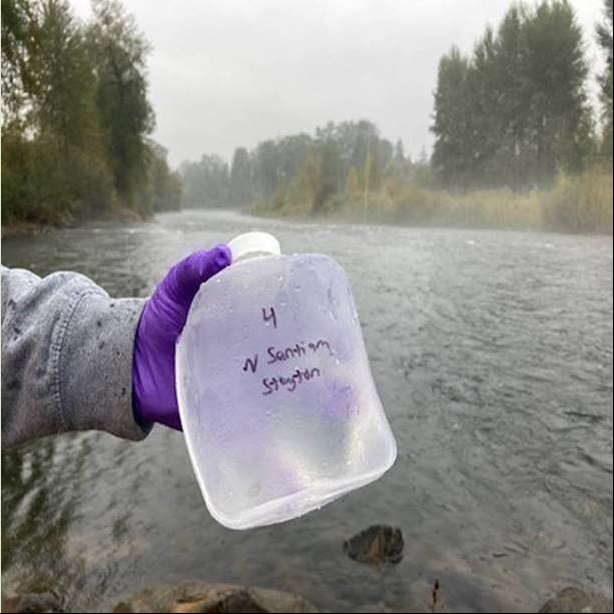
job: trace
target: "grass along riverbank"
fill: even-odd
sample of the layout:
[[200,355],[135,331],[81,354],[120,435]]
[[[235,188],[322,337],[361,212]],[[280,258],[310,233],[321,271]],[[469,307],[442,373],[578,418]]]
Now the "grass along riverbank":
[[366,194],[357,190],[347,190],[330,198],[318,212],[314,210],[315,195],[307,191],[301,194],[291,188],[278,195],[272,202],[261,202],[252,207],[252,212],[258,215],[301,218],[324,217],[338,221],[382,223],[413,225],[433,225],[487,228],[525,229],[612,234],[613,224],[612,208],[613,192],[612,169],[594,167],[577,176],[560,175],[551,189],[517,192],[507,189],[487,189],[456,193],[421,185],[417,183],[388,180],[380,190]]

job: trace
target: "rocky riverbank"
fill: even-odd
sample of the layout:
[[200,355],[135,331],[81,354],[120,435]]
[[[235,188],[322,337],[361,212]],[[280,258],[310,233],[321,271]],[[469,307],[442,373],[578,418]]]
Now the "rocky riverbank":
[[[227,584],[187,583],[174,586],[164,586],[152,588],[117,603],[113,609],[114,613],[145,613],[164,612],[184,614],[202,612],[263,613],[316,613],[322,611],[303,597],[283,591],[259,587],[250,587]],[[612,597],[589,589],[570,586],[562,590],[545,602],[543,606],[535,611],[541,613],[575,613],[580,612],[601,613],[612,612]],[[53,593],[48,592],[40,594],[2,595],[2,612],[64,612],[61,598]],[[354,612],[439,612],[472,611],[467,609],[457,610],[448,608],[441,594],[435,602],[432,595],[427,594],[401,609],[388,607],[385,603],[366,604],[355,608]]]
[[[202,612],[263,613],[313,613],[323,611],[302,596],[280,590],[267,588],[218,583],[187,582],[176,585],[157,586],[119,601],[112,610],[116,613],[144,613],[165,612],[186,614]],[[347,556],[358,563],[374,567],[383,574],[403,559],[404,540],[401,528],[384,525],[373,525],[344,541],[343,549]],[[612,612],[612,597],[587,588],[568,586],[546,601],[537,612],[541,613]],[[436,577],[430,586],[425,582],[422,591],[417,591],[412,602],[401,609],[393,608],[382,602],[358,606],[353,612],[440,612],[471,611],[465,608],[449,607],[446,603],[444,588]],[[2,595],[2,612],[64,612],[62,597],[50,592],[18,595]]]

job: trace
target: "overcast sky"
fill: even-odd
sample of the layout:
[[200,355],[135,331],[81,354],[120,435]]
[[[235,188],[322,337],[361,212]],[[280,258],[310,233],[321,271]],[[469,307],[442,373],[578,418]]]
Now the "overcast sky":
[[[199,159],[203,153],[218,153],[229,161],[236,146],[254,147],[261,140],[303,131],[309,133],[329,120],[370,118],[392,142],[401,137],[408,152],[415,157],[423,146],[429,151],[433,140],[428,130],[439,57],[455,44],[468,53],[487,23],[498,24],[511,0],[174,0],[170,1],[123,0],[154,48],[149,63],[150,95],[157,121],[154,137],[168,149],[173,166],[185,159]],[[601,69],[602,60],[594,42],[594,25],[602,16],[602,0],[576,0],[572,1],[584,30],[588,59],[593,71]],[[89,0],[71,0],[79,16],[90,16]]]

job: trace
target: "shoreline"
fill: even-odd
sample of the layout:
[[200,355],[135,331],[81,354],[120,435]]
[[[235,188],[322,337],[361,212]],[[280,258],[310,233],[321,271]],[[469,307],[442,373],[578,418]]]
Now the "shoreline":
[[[522,226],[487,224],[471,224],[457,223],[440,219],[418,222],[388,219],[384,216],[366,219],[362,215],[356,216],[333,215],[311,216],[284,214],[280,215],[272,211],[253,209],[248,209],[240,212],[261,219],[270,219],[278,221],[319,224],[324,223],[339,225],[346,225],[393,227],[419,229],[438,229],[476,231],[499,231],[556,234],[568,236],[605,237],[611,237],[613,234],[612,230],[605,230],[588,231],[584,230],[574,231],[562,228],[554,228],[545,226],[539,227],[527,225]],[[187,211],[195,211],[208,210],[204,209],[187,209]]]
[[420,229],[442,229],[476,231],[490,230],[516,232],[530,232],[567,235],[565,236],[612,237],[612,230],[578,231],[548,227],[523,226],[488,224],[468,224],[436,219],[419,223],[414,221],[386,219],[386,216],[356,216],[339,214],[335,215],[308,215],[281,213],[256,207],[236,208],[203,208],[183,208],[179,210],[168,210],[155,212],[150,215],[143,215],[131,210],[125,209],[118,210],[108,215],[94,217],[87,220],[74,220],[61,224],[48,224],[39,222],[21,221],[8,222],[1,225],[1,239],[10,239],[29,237],[35,237],[54,229],[79,228],[93,222],[116,222],[137,223],[150,221],[158,214],[192,212],[229,211],[264,220],[270,219],[278,221],[319,224],[374,226]]
[[136,223],[150,221],[155,214],[151,215],[145,215],[129,209],[121,208],[105,215],[92,217],[88,219],[75,219],[64,223],[52,224],[39,222],[23,221],[13,221],[1,224],[1,239],[9,239],[25,237],[34,237],[43,234],[53,229],[61,229],[82,227],[91,222],[105,222],[113,221],[117,222]]
[[32,222],[11,222],[6,224],[1,224],[1,239],[16,238],[26,236],[35,236],[44,233],[50,226]]

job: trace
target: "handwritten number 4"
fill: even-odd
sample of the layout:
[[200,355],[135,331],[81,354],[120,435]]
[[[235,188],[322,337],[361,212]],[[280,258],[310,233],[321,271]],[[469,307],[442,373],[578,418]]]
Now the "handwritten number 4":
[[277,326],[275,309],[272,307],[270,307],[267,315],[267,310],[264,308],[262,308],[262,313],[263,319],[266,323],[267,322],[271,319],[273,323],[273,327],[276,329]]
[[[252,373],[256,373],[258,366],[258,355],[257,353],[251,358],[246,358],[243,365],[242,369],[244,372],[251,371]],[[267,322],[271,320],[275,329],[277,326],[276,315],[274,307],[269,307],[268,313],[266,308],[262,308],[262,316],[264,321]]]

